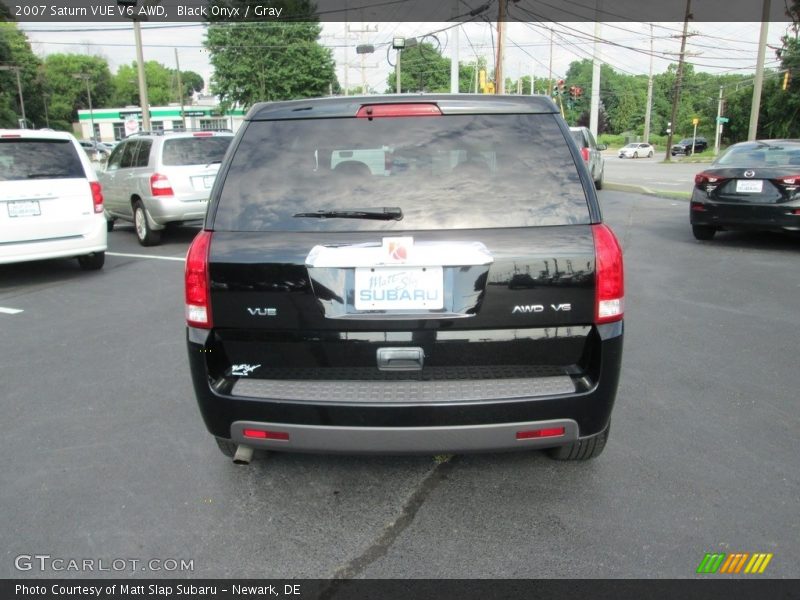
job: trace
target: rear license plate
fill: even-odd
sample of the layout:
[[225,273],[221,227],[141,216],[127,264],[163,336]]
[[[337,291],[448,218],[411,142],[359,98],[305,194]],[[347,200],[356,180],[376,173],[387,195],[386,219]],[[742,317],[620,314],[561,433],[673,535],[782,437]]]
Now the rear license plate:
[[41,213],[39,201],[33,200],[35,201],[12,201],[7,203],[7,208],[9,217],[19,217],[40,216]]
[[736,187],[736,192],[749,193],[758,193],[762,192],[763,188],[763,180],[743,180],[739,179],[741,180],[737,180]]
[[356,310],[401,310],[424,309],[435,310],[443,308],[443,268],[439,266],[432,267],[361,267],[355,269],[355,299],[354,303]]

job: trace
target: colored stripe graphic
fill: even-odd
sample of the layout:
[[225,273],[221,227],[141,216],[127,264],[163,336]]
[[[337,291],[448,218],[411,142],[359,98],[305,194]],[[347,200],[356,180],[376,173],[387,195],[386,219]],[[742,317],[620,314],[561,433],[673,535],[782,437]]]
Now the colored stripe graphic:
[[728,574],[737,573],[740,571],[749,555],[746,553],[735,553],[729,555],[719,572]]
[[760,574],[764,572],[767,566],[773,557],[773,553],[755,553],[745,569],[744,573]]
[[717,572],[726,556],[724,553],[707,553],[704,557],[697,569],[697,573],[713,574]]

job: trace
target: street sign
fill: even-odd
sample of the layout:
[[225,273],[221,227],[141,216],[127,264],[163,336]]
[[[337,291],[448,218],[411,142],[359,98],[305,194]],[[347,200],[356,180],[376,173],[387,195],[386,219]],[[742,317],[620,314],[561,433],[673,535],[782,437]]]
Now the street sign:
[[717,123],[723,124],[729,122],[729,118],[725,117],[717,117]]
[[697,126],[699,123],[700,119],[699,118],[695,118],[692,120],[692,124],[695,126]]

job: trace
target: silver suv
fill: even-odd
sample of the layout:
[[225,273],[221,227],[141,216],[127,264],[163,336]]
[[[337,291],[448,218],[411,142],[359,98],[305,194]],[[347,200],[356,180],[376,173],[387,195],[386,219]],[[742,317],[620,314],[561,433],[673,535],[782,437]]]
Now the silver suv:
[[604,175],[604,160],[601,152],[607,149],[606,144],[597,144],[595,139],[590,130],[585,127],[570,127],[570,132],[574,142],[575,142],[598,190],[602,190]]
[[233,137],[233,133],[215,131],[181,132],[152,132],[136,134],[127,138],[114,148],[103,171],[99,176],[104,191],[106,216],[109,232],[113,229],[114,221],[121,219],[133,222],[139,243],[145,247],[160,243],[162,232],[168,224],[202,220],[205,216],[209,195],[221,161]]

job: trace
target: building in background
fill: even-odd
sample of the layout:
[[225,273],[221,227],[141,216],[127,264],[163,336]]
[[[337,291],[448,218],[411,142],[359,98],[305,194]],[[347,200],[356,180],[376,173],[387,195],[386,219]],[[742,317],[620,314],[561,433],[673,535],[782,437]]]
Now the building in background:
[[[151,127],[153,131],[166,131],[184,129],[207,130],[217,130],[228,129],[235,132],[242,123],[246,110],[235,108],[224,112],[215,104],[203,104],[200,97],[198,104],[186,105],[182,112],[179,104],[159,107],[155,106],[150,108]],[[97,108],[92,111],[86,110],[78,110],[78,121],[75,125],[75,132],[79,139],[90,139],[94,137],[102,141],[117,141],[141,129],[141,110],[137,105],[117,108]],[[94,133],[90,130],[94,124]]]

